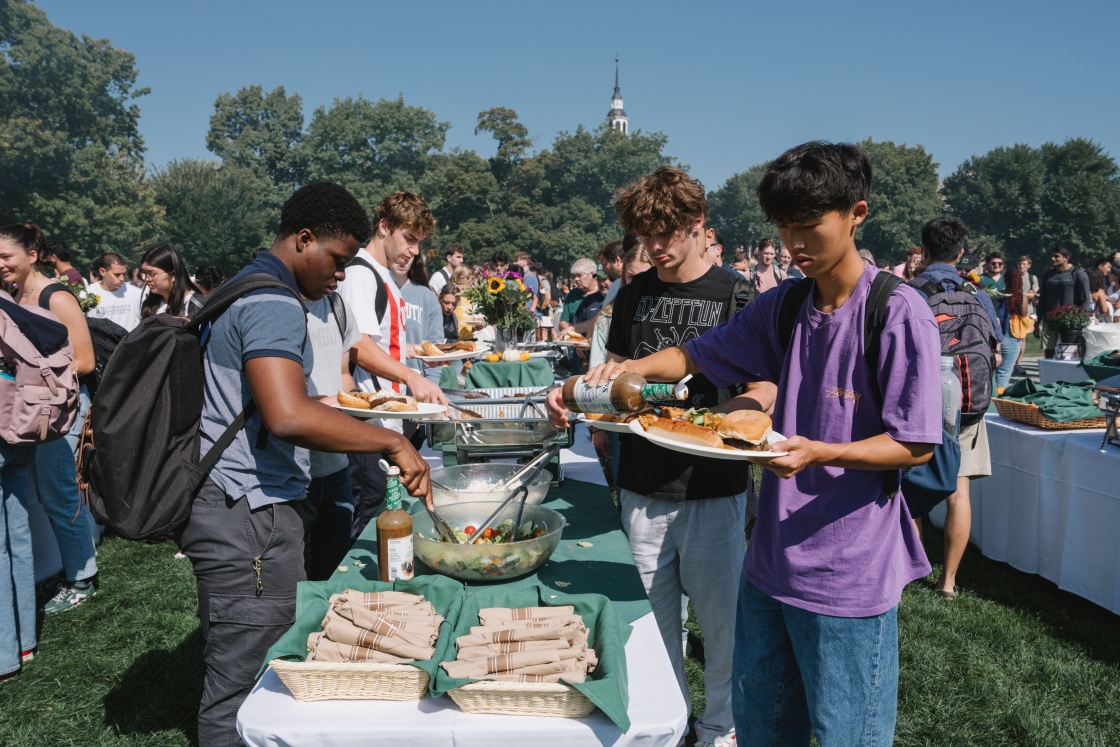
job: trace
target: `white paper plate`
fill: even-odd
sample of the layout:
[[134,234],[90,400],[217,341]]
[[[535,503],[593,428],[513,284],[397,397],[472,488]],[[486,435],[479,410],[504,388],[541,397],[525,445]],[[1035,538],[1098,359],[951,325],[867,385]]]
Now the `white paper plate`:
[[[789,452],[755,451],[750,451],[722,449],[682,442],[662,437],[646,431],[636,419],[627,425],[632,433],[645,438],[651,442],[668,449],[696,456],[736,461],[746,461],[752,459],[770,459],[787,455]],[[785,437],[773,432],[769,440],[773,443],[784,441]]]
[[426,419],[444,413],[447,408],[443,405],[432,403],[417,403],[418,410],[407,412],[386,412],[363,409],[344,407],[336,404],[332,406],[360,420],[394,419]]
[[578,413],[575,418],[576,422],[584,423],[585,425],[605,431],[620,433],[627,433],[631,432],[630,423],[620,422],[605,422],[588,419],[584,413]]
[[423,356],[417,355],[415,359],[428,363],[446,362],[469,359],[483,355],[491,350],[490,346],[486,344],[476,343],[476,349],[473,351],[460,351],[433,356]]

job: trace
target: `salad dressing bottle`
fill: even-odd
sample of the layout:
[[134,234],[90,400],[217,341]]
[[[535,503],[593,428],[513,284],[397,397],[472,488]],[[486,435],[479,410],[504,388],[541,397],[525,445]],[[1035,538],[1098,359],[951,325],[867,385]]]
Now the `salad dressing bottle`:
[[414,564],[411,516],[401,508],[400,468],[396,466],[389,466],[383,459],[380,464],[387,474],[386,483],[386,509],[377,517],[376,526],[379,576],[381,581],[388,582],[413,578]]
[[612,414],[636,412],[644,408],[648,402],[658,401],[685,400],[688,396],[687,379],[676,384],[668,383],[648,383],[644,377],[635,373],[627,373],[598,387],[591,387],[586,384],[583,376],[571,377],[565,381],[562,391],[562,398],[567,409],[573,412]]

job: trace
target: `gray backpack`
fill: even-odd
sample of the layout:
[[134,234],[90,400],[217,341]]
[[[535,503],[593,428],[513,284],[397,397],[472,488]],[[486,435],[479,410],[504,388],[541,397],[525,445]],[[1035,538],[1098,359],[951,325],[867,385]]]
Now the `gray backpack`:
[[995,363],[994,356],[997,344],[989,317],[976,296],[979,291],[972,283],[963,285],[950,281],[955,288],[946,292],[941,284],[920,275],[907,283],[924,295],[939,327],[942,348],[941,355],[954,358],[953,369],[960,379],[962,392],[960,422],[962,426],[974,424],[982,420],[991,402]]
[[43,443],[57,439],[68,433],[79,411],[79,386],[77,377],[71,366],[74,356],[67,329],[53,313],[36,307],[18,305],[5,293],[0,292],[0,439],[10,444]]

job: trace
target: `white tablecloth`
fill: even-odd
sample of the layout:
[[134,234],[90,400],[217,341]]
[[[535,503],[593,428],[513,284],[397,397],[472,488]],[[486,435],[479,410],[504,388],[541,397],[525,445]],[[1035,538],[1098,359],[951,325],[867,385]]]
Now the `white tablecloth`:
[[632,623],[633,632],[626,646],[630,699],[628,711],[632,724],[626,735],[598,709],[586,718],[578,719],[462,713],[448,696],[408,702],[384,701],[296,701],[271,669],[266,672],[238,712],[238,732],[249,747],[290,747],[330,745],[334,747],[374,747],[378,745],[417,747],[494,747],[498,745],[543,745],[599,747],[609,745],[673,746],[679,741],[686,724],[685,707],[652,613]]
[[1073,383],[1091,380],[1079,360],[1071,361],[1064,361],[1040,358],[1037,362],[1039,373],[1039,380],[1042,385],[1063,382]]
[[[992,476],[971,483],[972,524],[970,539],[986,557],[1005,562],[1022,571],[1041,575],[1060,586],[1120,614],[1120,492],[1116,488],[1120,469],[1120,448],[1106,445],[1106,452],[1099,451],[1103,430],[1049,431],[988,415],[987,426],[992,463]],[[943,525],[945,510],[942,503],[929,516],[938,527]]]
[[[376,701],[296,701],[272,670],[267,670],[238,712],[237,728],[248,747],[292,747],[329,745],[335,747],[388,745],[414,747],[494,747],[498,745],[552,745],[596,747],[634,745],[657,747],[677,745],[687,725],[686,707],[653,616],[651,612],[632,623],[632,633],[626,647],[631,728],[625,735],[598,709],[584,719],[475,714],[463,714],[449,697],[429,698],[414,702]],[[566,478],[605,485],[605,479],[585,428],[577,428],[574,447],[560,454]],[[426,450],[424,454],[432,466],[441,466],[438,456]]]

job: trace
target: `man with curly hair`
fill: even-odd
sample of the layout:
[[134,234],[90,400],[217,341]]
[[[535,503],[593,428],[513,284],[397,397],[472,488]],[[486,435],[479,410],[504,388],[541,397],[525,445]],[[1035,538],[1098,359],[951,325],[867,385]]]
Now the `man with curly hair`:
[[[747,463],[692,456],[660,447],[638,436],[622,433],[617,480],[622,523],[683,696],[692,708],[685,676],[682,634],[682,595],[687,594],[703,633],[705,650],[705,707],[695,724],[699,745],[733,745],[734,727],[731,705],[731,673],[736,591],[745,548],[744,533],[752,471]],[[663,167],[622,192],[614,204],[625,233],[639,236],[654,265],[631,279],[617,294],[606,346],[609,363],[642,359],[667,348],[683,345],[730,318],[740,302],[736,298],[737,285],[745,294],[748,284],[712,264],[707,256],[706,201],[703,186],[679,168]],[[681,406],[725,410],[746,408],[765,409],[772,402],[774,387],[763,381],[742,395],[735,385],[718,386],[700,372],[688,382],[689,400]],[[568,422],[558,390],[550,395],[550,414],[558,424]]]

